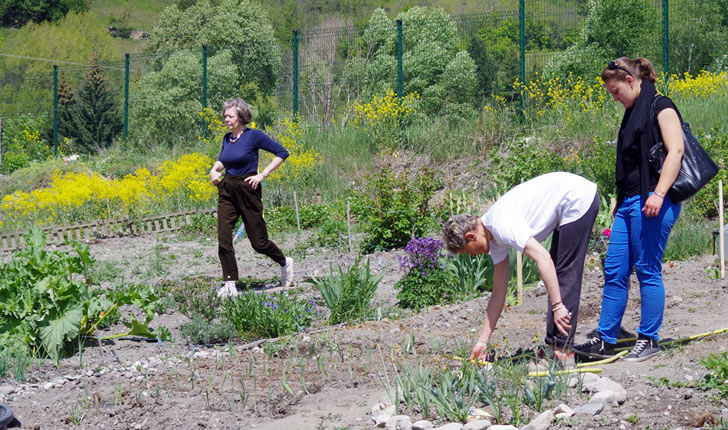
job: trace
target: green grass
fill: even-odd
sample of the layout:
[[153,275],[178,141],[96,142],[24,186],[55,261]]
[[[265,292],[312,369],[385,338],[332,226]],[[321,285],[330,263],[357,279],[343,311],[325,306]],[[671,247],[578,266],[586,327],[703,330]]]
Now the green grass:
[[122,27],[123,26],[138,30],[150,31],[153,27],[163,9],[178,2],[173,0],[96,0],[91,3],[90,12],[94,13],[102,19],[104,23],[110,26]]

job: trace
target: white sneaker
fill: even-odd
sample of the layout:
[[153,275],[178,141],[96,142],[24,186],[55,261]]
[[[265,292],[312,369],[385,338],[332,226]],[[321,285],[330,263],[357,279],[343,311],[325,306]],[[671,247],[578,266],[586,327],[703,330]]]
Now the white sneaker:
[[293,268],[293,259],[289,257],[286,257],[286,264],[281,267],[281,287],[290,287],[293,282],[294,273]]
[[235,281],[226,281],[222,287],[217,291],[217,296],[221,298],[233,298],[238,296],[238,293]]

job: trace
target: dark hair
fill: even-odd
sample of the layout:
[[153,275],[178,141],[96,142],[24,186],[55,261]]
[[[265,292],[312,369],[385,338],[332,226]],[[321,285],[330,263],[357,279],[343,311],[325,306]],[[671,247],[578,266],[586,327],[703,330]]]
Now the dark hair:
[[601,75],[603,81],[613,80],[624,81],[628,75],[634,78],[645,79],[653,83],[656,81],[656,74],[652,62],[645,58],[641,57],[634,59],[627,57],[622,57],[609,62],[608,66],[603,69]]
[[245,101],[241,98],[235,98],[224,103],[221,113],[224,119],[225,111],[231,108],[235,108],[239,119],[244,126],[250,123],[252,119],[252,115],[250,111],[249,107]]

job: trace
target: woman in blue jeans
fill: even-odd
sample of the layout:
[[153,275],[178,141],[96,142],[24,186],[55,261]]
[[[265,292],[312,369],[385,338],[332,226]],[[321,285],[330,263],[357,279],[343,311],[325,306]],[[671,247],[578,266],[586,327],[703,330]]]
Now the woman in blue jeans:
[[[669,98],[658,95],[654,85],[656,76],[651,62],[644,58],[634,59],[623,57],[609,63],[601,74],[606,90],[626,108],[620,127],[617,144],[615,176],[618,200],[604,268],[605,282],[597,336],[573,348],[576,354],[589,359],[607,358],[613,355],[628,299],[629,279],[634,267],[640,285],[641,305],[641,320],[637,330],[638,338],[631,352],[624,359],[628,361],[642,361],[659,352],[659,331],[662,325],[665,297],[665,290],[662,278],[662,259],[669,234],[680,213],[680,204],[673,203],[668,193],[679,172],[684,147],[678,110]],[[660,175],[651,167],[647,158],[648,151],[655,142],[655,130],[659,131],[667,153]],[[650,114],[654,103],[654,117]]]

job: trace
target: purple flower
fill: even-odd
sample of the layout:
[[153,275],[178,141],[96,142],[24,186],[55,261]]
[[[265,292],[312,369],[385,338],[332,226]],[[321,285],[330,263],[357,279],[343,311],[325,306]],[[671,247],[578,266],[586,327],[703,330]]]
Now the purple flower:
[[278,304],[273,304],[272,306],[274,311],[276,311],[278,308],[279,307]]
[[443,256],[443,245],[440,240],[429,238],[416,238],[412,239],[404,249],[406,257],[399,257],[400,263],[400,267],[403,271],[418,270],[424,277],[432,270],[441,270],[440,265],[440,260]]
[[271,305],[271,303],[270,302],[266,302],[263,304],[267,307],[270,307]]

